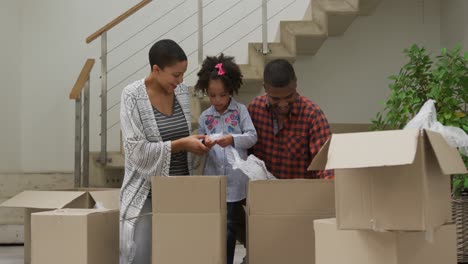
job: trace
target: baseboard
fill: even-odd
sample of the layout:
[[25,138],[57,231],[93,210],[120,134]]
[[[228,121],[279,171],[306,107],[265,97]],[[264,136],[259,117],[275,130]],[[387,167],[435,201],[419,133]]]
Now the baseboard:
[[72,173],[0,173],[0,182],[3,184],[0,184],[0,198],[8,198],[12,197],[21,192],[25,190],[49,190],[58,189],[69,188],[73,187],[74,177]]
[[23,244],[24,242],[24,230],[23,225],[0,225],[0,244],[6,244],[10,245],[15,244]]

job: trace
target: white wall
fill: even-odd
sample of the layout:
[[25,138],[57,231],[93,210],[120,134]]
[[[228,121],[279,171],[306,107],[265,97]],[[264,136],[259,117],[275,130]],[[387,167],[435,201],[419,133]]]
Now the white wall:
[[[5,0],[0,2],[0,19],[2,31],[8,38],[2,42],[0,69],[2,76],[2,89],[0,119],[3,127],[0,142],[0,172],[23,172],[27,173],[56,172],[70,172],[73,168],[74,124],[74,102],[67,99],[68,95],[87,57],[97,58],[91,77],[91,150],[98,150],[100,146],[99,103],[100,83],[100,39],[85,45],[86,37],[140,1],[138,0],[115,1],[111,0],[94,1],[90,0],[73,1],[51,0]],[[141,28],[142,33],[113,51],[108,60],[109,69],[118,64],[130,54],[136,53],[133,57],[111,72],[108,77],[109,88],[123,79],[122,83],[109,92],[109,107],[119,102],[121,89],[132,81],[143,77],[148,73],[147,56],[149,47],[157,38],[172,38],[180,43],[187,54],[191,54],[189,72],[195,71],[197,66],[196,41],[197,33],[181,41],[196,29],[196,16],[189,17],[196,9],[196,1],[186,0],[159,0],[151,3],[108,33],[108,46],[110,50]],[[260,8],[247,16],[245,21],[235,24],[236,19],[249,14],[262,1],[205,0],[205,22],[216,19],[205,28],[205,42],[219,34],[217,38],[206,45],[205,54],[213,55],[222,50],[231,55],[235,55],[238,63],[247,62],[247,41],[260,41],[260,27],[248,35],[246,34],[260,23]],[[270,18],[283,7],[291,4],[287,10],[280,13],[270,20],[269,39],[274,39],[280,19],[301,19],[308,4],[307,0],[286,1],[272,0],[270,4]],[[109,131],[109,150],[119,150],[119,124]],[[109,111],[109,127],[118,122],[118,106]],[[145,28],[149,23],[169,12],[169,14],[152,25]],[[133,72],[141,66],[145,67],[125,80],[128,72]],[[189,84],[194,84],[195,72],[186,79]],[[239,43],[226,49],[232,43],[244,35],[246,35]],[[171,26],[181,22],[180,26],[168,32]],[[228,13],[217,16],[228,8]],[[169,11],[180,4],[176,11]]]
[[21,57],[20,46],[20,1],[14,0],[4,0],[1,2],[0,15],[0,31],[2,35],[2,42],[0,50],[0,81],[1,79],[0,89],[1,93],[0,98],[0,122],[1,126],[0,139],[0,173],[16,171],[20,170],[21,165],[20,152],[21,146],[20,129],[20,121],[22,108],[19,106],[20,100],[21,82],[19,74],[20,70],[20,66],[19,62]]
[[[50,172],[71,171],[73,167],[74,109],[74,102],[68,99],[69,92],[75,81],[88,55],[96,56],[92,51],[97,45],[86,46],[84,41],[86,36],[137,2],[138,1],[71,1],[49,0],[40,1],[30,0],[23,0],[20,19],[22,48],[20,65],[21,93],[20,105],[21,113],[20,117],[21,123],[20,133],[22,145],[21,151],[22,171],[27,172]],[[97,97],[97,91],[93,90],[93,96]],[[96,122],[95,113],[92,120]]]
[[295,65],[298,74],[300,91],[321,106],[330,122],[345,123],[370,123],[370,119],[374,117],[377,112],[383,109],[381,101],[385,100],[390,91],[388,76],[398,73],[399,69],[406,63],[402,50],[409,47],[414,43],[425,45],[428,49],[438,52],[440,45],[440,22],[438,0],[383,0],[370,17],[358,17],[348,29],[343,36],[329,38],[321,48],[316,56],[299,58]]
[[444,0],[443,4],[441,4],[441,42],[442,46],[452,50],[456,43],[461,43],[463,51],[468,51],[468,1],[464,0]]
[[[91,145],[93,150],[99,149],[99,64],[100,40],[87,45],[84,41],[88,35],[140,1],[138,0],[115,1],[111,0],[92,1],[32,0],[2,0],[0,4],[0,27],[5,36],[0,51],[0,69],[2,88],[0,119],[2,126],[0,156],[0,172],[65,172],[73,170],[74,103],[68,100],[68,94],[86,58],[93,57],[97,59],[91,78]],[[358,17],[343,36],[330,38],[324,44],[317,55],[312,57],[299,57],[295,65],[302,93],[314,100],[323,108],[331,122],[367,122],[383,107],[380,103],[389,93],[387,76],[396,73],[405,62],[402,50],[414,43],[425,44],[431,51],[438,51],[441,45],[463,39],[466,52],[468,33],[464,16],[468,0],[443,0],[447,5],[439,6],[439,0],[384,0],[370,17]],[[112,52],[108,63],[110,68],[116,65],[131,52],[136,56],[109,73],[109,87],[126,77],[125,72],[144,66],[142,70],[131,76],[109,92],[109,106],[118,103],[121,89],[130,82],[147,75],[147,53],[151,42],[160,37],[176,39],[189,55],[196,49],[196,34],[181,41],[196,29],[196,15],[183,22],[196,8],[196,1],[184,1],[156,0],[108,33],[109,50],[139,29],[144,30],[141,34]],[[205,42],[219,34],[218,38],[206,45],[205,54],[213,55],[224,49],[242,36],[246,35],[241,42],[224,51],[230,55],[234,55],[239,63],[247,63],[247,41],[260,41],[260,28],[253,30],[260,22],[260,10],[256,10],[242,23],[232,26],[235,19],[245,16],[260,4],[260,0],[252,0],[239,2],[230,0],[204,0],[205,4],[211,3],[207,8],[204,15],[205,23],[215,18],[205,29]],[[288,4],[293,3],[287,10],[280,13],[269,22],[269,40],[275,39],[279,20],[300,19],[304,14],[309,0],[271,0],[269,12],[270,17]],[[109,150],[119,149],[119,125],[110,130]],[[118,121],[118,106],[109,111],[109,127]],[[189,58],[190,63],[189,72],[196,70],[197,54],[193,53]],[[148,28],[142,28],[167,12],[169,15]],[[169,10],[181,2],[184,12]],[[186,78],[187,83],[194,84],[195,72]],[[179,22],[181,26],[165,34],[169,27]],[[227,8],[230,13],[218,17],[219,13]]]

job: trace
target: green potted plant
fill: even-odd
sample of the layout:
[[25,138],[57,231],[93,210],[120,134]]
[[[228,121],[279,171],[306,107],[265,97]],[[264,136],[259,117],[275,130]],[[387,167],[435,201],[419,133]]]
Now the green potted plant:
[[[441,54],[434,60],[429,56],[425,48],[414,45],[409,49],[405,49],[404,52],[409,59],[408,63],[402,67],[399,74],[390,76],[392,82],[389,86],[391,93],[385,104],[384,110],[378,113],[372,121],[371,130],[397,129],[401,129],[418,113],[422,106],[428,99],[432,99],[436,101],[437,116],[439,122],[446,126],[452,126],[459,127],[468,133],[468,119],[467,112],[468,90],[468,53],[462,55],[459,44],[451,51],[447,51],[445,48],[441,50]],[[468,190],[468,175],[456,175],[453,179],[453,188],[455,196],[459,196],[463,191]],[[468,165],[468,160],[466,156],[463,156],[466,165]]]
[[[432,99],[436,101],[437,119],[443,126],[453,126],[463,129],[467,134],[468,128],[467,103],[468,99],[468,53],[462,54],[459,43],[452,51],[443,48],[440,55],[436,56],[434,60],[430,57],[425,48],[414,45],[403,52],[409,59],[408,63],[403,66],[398,74],[389,77],[392,81],[389,85],[391,92],[390,96],[384,103],[384,110],[378,113],[372,121],[371,130],[401,129],[416,115],[427,100]],[[457,207],[468,202],[456,204],[461,200],[468,200],[468,174],[452,175],[452,191],[454,199],[454,215],[457,216],[457,210],[468,210]],[[468,157],[462,155],[465,165],[468,166]]]

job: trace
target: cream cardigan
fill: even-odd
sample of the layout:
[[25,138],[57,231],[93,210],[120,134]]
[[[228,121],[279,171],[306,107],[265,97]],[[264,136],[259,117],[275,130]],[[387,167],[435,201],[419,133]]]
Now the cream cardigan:
[[[148,97],[143,79],[135,82],[124,88],[121,98],[120,118],[124,149],[125,153],[125,175],[121,189],[120,202],[120,264],[128,264],[132,263],[135,253],[134,231],[136,222],[151,187],[151,176],[169,176],[169,171],[171,155],[171,141],[163,142],[158,129],[151,104]],[[190,107],[190,96],[188,86],[181,84],[175,89],[175,95],[181,106],[185,116],[189,130],[191,132]],[[188,160],[189,172],[192,175],[192,156],[189,152],[187,156]]]

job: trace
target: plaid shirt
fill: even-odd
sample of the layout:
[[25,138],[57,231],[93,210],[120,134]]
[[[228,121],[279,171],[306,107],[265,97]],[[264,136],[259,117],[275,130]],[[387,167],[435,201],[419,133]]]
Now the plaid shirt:
[[252,148],[253,154],[264,161],[268,170],[276,177],[282,179],[307,178],[311,178],[334,179],[334,174],[333,170],[323,171],[308,171],[307,169],[312,160],[326,141],[331,135],[329,124],[323,112],[315,103],[303,96],[299,96],[293,104],[289,117],[284,123],[283,127],[275,135],[274,124],[274,115],[268,104],[268,100],[266,94],[255,98],[251,103],[248,108],[251,118],[257,131],[258,139],[256,145]]

